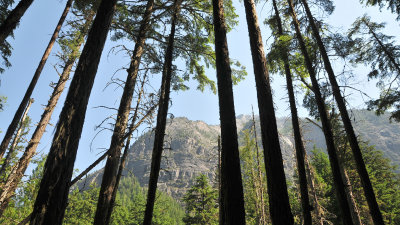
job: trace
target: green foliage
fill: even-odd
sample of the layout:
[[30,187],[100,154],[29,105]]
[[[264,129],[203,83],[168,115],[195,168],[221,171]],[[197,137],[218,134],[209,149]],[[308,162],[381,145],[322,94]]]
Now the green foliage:
[[[8,59],[11,55],[12,48],[10,44],[6,39],[4,43],[0,43],[0,53],[1,57],[0,68],[0,73],[3,73],[5,68],[12,66]],[[0,2],[0,25],[6,19],[11,10],[12,9],[10,9],[14,2],[14,0],[3,0],[1,1]],[[11,37],[13,37],[13,33],[11,33]]]
[[208,177],[203,174],[196,178],[195,184],[191,187],[185,195],[183,200],[186,205],[186,213],[183,219],[184,224],[201,225],[205,225],[218,224],[218,212],[217,191],[212,188],[209,184]]
[[378,115],[383,113],[388,110],[394,108],[394,109],[391,113],[391,119],[395,119],[396,121],[400,121],[400,88],[398,84],[400,73],[400,64],[399,60],[400,54],[400,46],[395,43],[393,36],[385,35],[379,31],[385,27],[385,23],[376,23],[371,21],[370,17],[364,15],[363,17],[359,18],[353,23],[352,27],[349,31],[348,35],[351,48],[349,49],[351,62],[356,63],[362,63],[370,66],[372,70],[368,75],[369,78],[374,78],[378,79],[377,86],[381,91],[379,99],[368,101],[368,107],[370,110],[374,109]]
[[380,8],[381,9],[385,7],[393,13],[399,14],[398,15],[397,20],[400,20],[400,1],[396,0],[360,0],[361,3],[365,3],[366,5],[379,6]]
[[15,195],[12,198],[8,206],[3,215],[0,219],[0,224],[5,224],[14,225],[18,224],[21,220],[25,218],[32,212],[34,203],[37,193],[39,189],[40,181],[42,177],[44,165],[47,157],[46,155],[41,155],[38,157],[33,159],[31,163],[37,165],[27,180],[21,181]]
[[0,96],[0,111],[1,113],[4,109],[4,106],[7,101],[7,97],[5,96]]

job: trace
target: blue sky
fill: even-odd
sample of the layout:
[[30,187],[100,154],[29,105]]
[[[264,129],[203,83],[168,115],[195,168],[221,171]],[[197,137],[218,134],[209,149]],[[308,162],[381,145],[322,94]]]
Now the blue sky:
[[[15,32],[15,39],[10,41],[14,48],[10,62],[14,65],[1,75],[0,95],[6,95],[8,99],[4,112],[0,112],[0,130],[5,131],[19,104],[47,44],[64,7],[65,1],[59,1],[42,0],[35,1],[22,19],[20,25]],[[93,108],[100,105],[105,105],[117,108],[119,103],[119,97],[122,93],[121,88],[114,92],[114,88],[103,89],[115,70],[128,63],[130,58],[122,55],[113,55],[107,56],[108,51],[116,44],[108,40],[101,60],[89,103],[84,128],[81,139],[75,166],[81,171],[95,159],[102,148],[108,148],[111,132],[103,133],[95,139],[93,146],[90,150],[90,143],[95,134],[94,127],[112,112],[102,109]],[[235,109],[237,114],[250,114],[252,104],[257,114],[257,103],[252,64],[245,17],[243,3],[235,1],[240,23],[228,36],[228,43],[231,58],[239,60],[247,69],[248,77],[238,85],[234,87]],[[177,116],[185,116],[193,120],[202,120],[208,123],[219,124],[218,103],[217,96],[207,89],[202,93],[196,90],[195,82],[190,82],[191,90],[183,92],[174,92],[171,97],[173,102],[170,112]],[[385,33],[398,36],[398,22],[395,22],[395,16],[385,11],[380,13],[376,7],[361,7],[358,0],[336,0],[335,3],[336,9],[334,14],[328,18],[328,22],[339,29],[345,31],[354,20],[366,12],[371,15],[374,21],[388,23]],[[56,45],[34,92],[35,102],[32,106],[29,114],[34,124],[38,122],[44,106],[47,102],[51,91],[49,85],[51,81],[56,82],[58,78],[54,68],[57,61],[54,55],[59,49]],[[278,75],[273,75],[272,85],[277,116],[285,117],[290,115],[288,106],[284,79]],[[378,94],[373,83],[367,83],[366,68],[361,67],[356,69],[356,81],[360,82],[358,87],[373,96]],[[264,41],[271,40],[269,31],[262,23],[266,17],[272,13],[269,3],[259,5],[257,10]],[[38,152],[47,152],[51,144],[54,126],[48,126],[46,135],[42,139]],[[65,90],[53,115],[51,124],[56,124],[58,116],[63,104],[66,92]],[[360,108],[364,106],[360,95],[354,94],[350,96],[350,101],[353,107]],[[153,85],[157,89],[160,84],[159,75],[155,75]],[[210,78],[215,79],[215,71],[209,70],[208,74]],[[118,73],[121,79],[125,79],[126,73],[122,71]],[[303,109],[299,109],[302,116],[307,116],[307,112]],[[134,43],[125,43],[129,48],[133,49]],[[264,45],[266,53],[269,45]],[[4,133],[0,133],[1,139]]]

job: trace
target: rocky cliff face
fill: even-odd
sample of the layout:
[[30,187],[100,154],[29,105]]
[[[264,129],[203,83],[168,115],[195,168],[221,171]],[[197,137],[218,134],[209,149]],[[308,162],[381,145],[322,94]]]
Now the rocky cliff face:
[[[212,182],[216,182],[216,174],[218,156],[217,151],[217,141],[220,131],[218,125],[209,125],[201,121],[191,121],[186,118],[175,118],[168,121],[164,147],[165,148],[163,156],[158,186],[160,190],[166,192],[177,199],[181,199],[183,195],[187,190],[193,184],[194,178],[200,174],[206,174]],[[355,127],[363,139],[383,151],[385,155],[393,160],[398,165],[400,165],[400,141],[397,137],[400,130],[400,124],[396,123],[389,123],[386,117],[377,117],[370,112],[364,111],[356,111],[355,116],[356,120]],[[124,175],[133,175],[137,177],[142,186],[147,186],[148,182],[154,137],[152,132],[148,132],[137,139],[137,141],[132,145]],[[278,119],[277,123],[280,134],[280,140],[285,167],[285,171],[289,179],[292,175],[295,167],[294,146],[291,129],[291,120],[287,118],[285,119]],[[312,150],[314,145],[320,148],[325,148],[324,138],[320,128],[310,123],[303,121],[302,126],[306,143],[307,151]],[[241,115],[237,117],[237,124],[239,135],[246,129],[250,129],[252,125],[251,116]],[[90,175],[87,181],[94,181],[100,184],[102,169]],[[261,147],[261,137],[257,138]],[[257,125],[258,134],[260,134],[260,127]]]

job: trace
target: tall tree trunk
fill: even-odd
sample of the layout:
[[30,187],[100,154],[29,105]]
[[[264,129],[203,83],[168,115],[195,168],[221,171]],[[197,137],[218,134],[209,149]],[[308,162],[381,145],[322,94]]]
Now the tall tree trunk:
[[[24,128],[23,124],[27,116],[27,114],[31,106],[31,105],[34,101],[34,99],[32,97],[29,101],[24,113],[22,117],[18,128],[16,133],[14,137],[14,139],[3,163],[0,170],[0,177],[3,177],[4,175],[4,180],[6,175],[5,172],[7,167],[8,167],[11,160],[12,156],[19,141],[21,133]],[[0,218],[2,214],[2,212],[1,207],[0,209]],[[0,186],[3,186],[2,183]]]
[[300,47],[302,53],[304,57],[306,66],[310,76],[312,83],[312,91],[314,92],[315,98],[319,113],[323,131],[325,138],[333,177],[338,201],[341,212],[344,225],[352,225],[353,223],[351,217],[350,209],[347,203],[347,199],[345,193],[345,188],[342,177],[340,171],[340,167],[338,158],[336,148],[333,137],[332,126],[328,118],[325,103],[320,90],[315,71],[310,58],[300,30],[300,26],[295,12],[292,0],[288,0],[291,15],[293,19],[293,23],[295,27],[296,34]]
[[34,132],[22,156],[12,170],[4,185],[5,188],[0,192],[0,216],[6,208],[8,204],[23,176],[32,158],[35,154],[40,141],[51,118],[53,112],[69,78],[70,73],[79,53],[79,50],[84,41],[84,39],[90,26],[94,16],[94,12],[90,15],[89,15],[83,28],[83,32],[81,34],[76,40],[77,44],[72,52],[70,57],[65,64],[62,72],[44,111],[39,122],[36,127]]
[[245,224],[245,216],[243,190],[240,166],[236,121],[232,85],[232,74],[230,66],[229,54],[226,35],[226,27],[222,0],[213,0],[213,19],[215,38],[215,44],[216,64],[219,107],[221,130],[221,193],[223,200],[223,212],[224,224],[228,225],[237,224]]
[[98,200],[96,212],[94,220],[94,224],[102,225],[107,223],[107,216],[112,208],[110,203],[112,198],[113,188],[116,184],[117,173],[121,152],[124,142],[125,131],[127,127],[132,100],[140,63],[146,38],[146,34],[151,24],[149,24],[153,10],[154,0],[149,0],[147,3],[146,8],[139,30],[129,69],[128,68],[128,73],[118,111],[117,119],[115,125],[112,137],[106,164],[104,170],[103,177]]
[[258,139],[255,119],[253,107],[252,105],[252,113],[253,127],[255,142],[256,154],[257,172],[258,188],[260,195],[260,211],[261,211],[259,224],[264,225],[268,224],[267,223],[267,217],[265,209],[264,192],[264,185],[260,160],[260,155],[258,143]]
[[18,4],[10,13],[0,26],[0,43],[3,43],[7,37],[11,34],[18,24],[21,18],[29,7],[32,4],[33,0],[21,0]]
[[286,225],[293,224],[293,216],[290,207],[282,156],[277,128],[270,83],[268,70],[262,42],[261,34],[256,15],[255,4],[253,0],[244,0],[245,9],[251,48],[256,85],[261,127],[261,134],[264,151],[264,156],[269,197],[269,203],[271,219],[273,224],[284,224]]
[[344,179],[345,188],[347,197],[348,203],[350,207],[351,212],[354,225],[362,225],[362,224],[359,211],[353,195],[352,188],[347,172],[343,165],[341,167],[341,172]]
[[115,9],[117,0],[102,0],[98,9],[96,17],[89,32],[87,40],[82,52],[61,113],[59,119],[51,148],[44,167],[44,171],[39,190],[34,206],[30,224],[32,225],[47,224],[61,225],[67,203],[70,183],[79,142],[84,122],[88,102],[107,35]]
[[225,225],[224,212],[222,192],[221,169],[221,163],[222,165],[221,158],[221,138],[222,137],[218,136],[218,186],[219,196],[218,200],[219,204],[219,225]]
[[[312,223],[311,210],[308,193],[307,180],[304,161],[305,157],[304,155],[305,149],[302,138],[299,122],[295,96],[294,94],[292,76],[289,63],[288,56],[288,52],[285,48],[285,50],[282,54],[282,59],[284,63],[285,73],[290,106],[293,131],[294,135],[296,153],[297,165],[299,176],[300,191],[301,195],[302,211],[305,225],[311,225]],[[277,5],[275,0],[273,0],[273,6],[275,11],[276,19],[277,17],[278,33],[279,35],[283,35],[283,30],[282,23]]]
[[346,105],[342,96],[340,92],[340,89],[330,62],[329,58],[315,22],[307,2],[306,0],[301,0],[304,6],[311,27],[325,66],[325,70],[327,71],[329,80],[331,84],[334,97],[337,103],[341,116],[354,157],[356,163],[356,167],[360,177],[364,192],[366,198],[368,203],[369,209],[375,225],[382,225],[384,224],[382,215],[379,208],[375,195],[362,155],[357,138],[353,129],[349,115],[347,111]]
[[[106,217],[106,224],[108,225],[110,222],[111,217],[116,198],[117,193],[119,184],[122,174],[123,170],[125,166],[126,159],[128,155],[132,132],[138,127],[134,125],[138,116],[138,112],[139,108],[142,98],[143,91],[147,76],[145,75],[143,78],[136,105],[133,117],[130,125],[128,130],[129,132],[124,150],[124,152],[120,161],[116,177],[116,180],[115,185],[112,190],[112,195],[110,203],[110,208]],[[150,113],[154,110],[150,109],[149,111]]]
[[[60,30],[64,22],[72,4],[73,0],[68,0],[64,10],[54,31],[49,43],[41,59],[32,79],[20,104],[6,132],[0,146],[0,159],[2,158],[8,146],[22,116],[23,112],[26,107],[38,80],[44,67],[49,56],[53,46],[58,36]],[[18,5],[15,10],[24,2],[29,2],[25,9],[28,7],[33,0],[28,1],[22,0]],[[2,41],[1,35],[5,34],[1,31],[1,27],[0,26],[0,43],[4,42],[5,37]],[[13,14],[11,12],[10,16]]]
[[319,202],[315,186],[314,181],[314,176],[311,170],[312,170],[311,166],[308,160],[306,152],[304,152],[305,165],[306,165],[307,180],[310,187],[310,192],[313,197],[314,202],[314,206],[316,217],[317,220],[319,225],[324,225],[323,211],[321,206],[319,203]]
[[174,0],[174,11],[173,16],[171,22],[171,29],[170,34],[168,40],[168,44],[165,55],[165,59],[163,67],[161,90],[160,91],[159,107],[157,117],[157,122],[155,132],[150,175],[148,189],[144,220],[143,225],[150,225],[152,220],[153,212],[155,201],[158,180],[161,163],[162,154],[164,145],[164,138],[166,127],[166,123],[168,111],[168,107],[170,98],[170,88],[172,73],[172,66],[173,54],[175,35],[175,31],[177,19],[179,13],[182,0]]

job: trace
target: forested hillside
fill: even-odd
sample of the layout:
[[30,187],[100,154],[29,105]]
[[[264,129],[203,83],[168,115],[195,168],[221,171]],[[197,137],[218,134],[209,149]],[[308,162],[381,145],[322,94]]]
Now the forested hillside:
[[0,8],[0,224],[41,225],[82,224],[108,225],[118,224],[275,225],[371,225],[400,225],[400,87],[399,0],[274,0],[265,1],[199,0],[63,0],[57,1],[1,0]]

